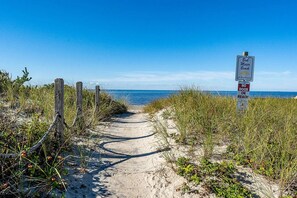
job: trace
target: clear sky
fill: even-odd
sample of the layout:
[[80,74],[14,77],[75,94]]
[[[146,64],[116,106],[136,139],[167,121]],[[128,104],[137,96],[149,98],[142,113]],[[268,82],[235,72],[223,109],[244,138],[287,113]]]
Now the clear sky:
[[268,90],[297,91],[297,0],[251,0],[247,1],[235,0],[107,0],[82,1],[69,0],[0,0],[0,68],[10,72],[13,76],[20,75],[23,68],[27,67],[33,79],[32,84],[52,83],[55,78],[60,77],[64,78],[67,83],[72,84],[76,81],[83,81],[86,86],[91,87],[95,84],[99,84],[105,88],[110,89],[178,89],[182,86],[198,86],[202,89],[213,90],[235,90],[237,85],[234,79],[235,73],[236,56],[245,51],[256,57],[254,82],[250,85],[252,90]]

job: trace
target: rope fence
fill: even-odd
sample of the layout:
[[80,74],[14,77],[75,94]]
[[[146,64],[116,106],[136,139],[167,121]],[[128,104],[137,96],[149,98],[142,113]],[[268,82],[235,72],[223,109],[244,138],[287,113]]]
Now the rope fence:
[[[57,114],[55,117],[54,121],[53,122],[48,129],[44,134],[40,140],[33,146],[31,147],[27,153],[27,155],[30,155],[31,154],[39,148],[46,139],[50,132],[56,124],[59,119],[59,115]],[[5,154],[0,154],[0,158],[13,158],[20,157],[23,151],[21,153]]]
[[[30,155],[36,151],[44,142],[50,133],[55,128],[55,136],[58,142],[61,143],[63,139],[64,126],[68,129],[73,129],[76,124],[81,120],[85,124],[83,113],[82,102],[83,98],[82,91],[82,82],[77,82],[76,85],[77,100],[76,101],[76,115],[71,126],[67,125],[64,118],[64,80],[60,78],[55,80],[55,115],[54,120],[48,129],[37,143],[27,150],[26,155]],[[93,122],[95,118],[95,114],[99,111],[99,101],[100,87],[96,85],[95,91],[96,89],[95,96],[95,106],[93,115],[91,120],[89,124],[84,126],[84,128],[88,128]],[[20,153],[16,153],[0,154],[0,158],[5,159],[21,157],[23,151]]]

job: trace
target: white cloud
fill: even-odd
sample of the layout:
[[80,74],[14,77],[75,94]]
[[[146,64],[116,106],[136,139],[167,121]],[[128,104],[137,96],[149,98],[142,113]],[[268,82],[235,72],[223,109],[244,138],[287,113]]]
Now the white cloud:
[[121,74],[115,77],[98,79],[99,80],[94,80],[91,82],[100,82],[104,83],[113,82],[164,82],[181,81],[202,80],[214,80],[219,78],[224,79],[233,79],[234,77],[234,72],[220,72],[204,71],[201,71],[197,72],[181,72],[177,73],[163,72],[138,72],[126,74]]
[[[227,71],[197,71],[193,72],[138,72],[118,74],[112,77],[106,78],[100,78],[96,80],[89,81],[91,87],[95,84],[99,84],[105,88],[110,89],[178,89],[185,86],[196,86],[204,90],[236,90],[237,84],[235,80],[235,72]],[[296,83],[297,77],[295,73],[289,71],[273,72],[260,71],[255,73],[254,81],[251,85],[253,91],[260,90],[267,91],[271,90],[288,91],[296,91],[297,87]]]
[[256,73],[256,75],[262,77],[267,77],[265,78],[270,77],[274,77],[272,78],[279,77],[283,77],[293,75],[295,75],[290,71],[274,72],[270,72],[263,71]]

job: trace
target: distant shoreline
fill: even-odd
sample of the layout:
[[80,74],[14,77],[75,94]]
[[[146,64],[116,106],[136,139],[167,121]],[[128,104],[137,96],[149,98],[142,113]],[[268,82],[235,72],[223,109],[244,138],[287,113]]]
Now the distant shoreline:
[[[168,97],[179,92],[178,90],[103,90],[106,92],[111,95],[115,98],[119,100],[123,100],[128,102],[128,104],[135,105],[146,105],[155,100]],[[257,97],[258,98],[264,98],[268,97],[279,98],[293,98],[297,96],[297,91],[295,92],[270,91],[251,91],[250,93],[250,97],[253,98]],[[204,91],[205,93],[209,93],[216,96],[235,97],[237,96],[237,91]]]
[[[121,91],[136,92],[142,91],[147,92],[177,92],[181,90],[182,89],[175,90],[163,89],[165,90],[159,89],[102,89],[103,91],[110,92],[116,92],[118,91],[123,92]],[[297,89],[296,91],[272,91],[268,90],[264,91],[255,90],[250,92],[261,92],[265,93],[269,92],[282,93],[297,93]],[[236,92],[236,90],[200,90],[203,92]],[[87,89],[90,90],[96,90],[94,89]]]

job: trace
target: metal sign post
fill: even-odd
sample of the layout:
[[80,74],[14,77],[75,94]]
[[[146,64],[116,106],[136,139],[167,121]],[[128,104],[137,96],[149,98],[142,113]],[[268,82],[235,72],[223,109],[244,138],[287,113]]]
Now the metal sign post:
[[248,106],[248,100],[249,96],[250,84],[249,82],[241,81],[239,81],[238,86],[237,103],[237,110],[240,111],[246,110]]
[[248,101],[250,88],[250,84],[253,80],[254,74],[254,67],[255,57],[253,56],[248,56],[248,52],[243,52],[243,56],[237,56],[236,74],[235,79],[238,83],[237,105],[237,111],[243,111],[247,109],[248,107]]

